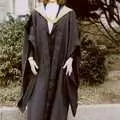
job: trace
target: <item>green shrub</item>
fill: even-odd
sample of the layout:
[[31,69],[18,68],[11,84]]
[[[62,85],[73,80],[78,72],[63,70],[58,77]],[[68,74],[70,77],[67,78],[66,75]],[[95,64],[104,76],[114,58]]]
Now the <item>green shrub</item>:
[[94,41],[89,39],[86,36],[83,40],[82,38],[81,45],[81,53],[80,68],[80,79],[82,79],[84,84],[94,85],[99,84],[104,82],[107,71],[106,72],[105,59],[105,54],[106,56],[105,48],[103,46],[95,45]]
[[11,21],[3,23],[0,26],[0,85],[7,85],[11,83],[12,82],[19,80],[21,75],[20,68],[21,70],[21,52],[23,40],[24,28],[24,23],[23,21],[15,20],[16,21]]

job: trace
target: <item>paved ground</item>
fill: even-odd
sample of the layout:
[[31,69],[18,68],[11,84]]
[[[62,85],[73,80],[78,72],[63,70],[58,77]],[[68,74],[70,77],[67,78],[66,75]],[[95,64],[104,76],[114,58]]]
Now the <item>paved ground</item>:
[[[113,105],[109,104],[108,105],[104,104],[106,105],[82,105],[78,107],[78,109],[77,114],[75,118],[72,116],[71,111],[69,111],[68,120],[120,120],[120,104],[111,104]],[[26,120],[26,115],[21,114],[18,110],[17,108],[13,107],[12,108],[8,107],[0,107],[0,120]]]
[[110,105],[91,105],[87,106],[85,105],[79,106],[77,114],[75,118],[72,117],[71,114],[69,114],[68,119],[69,120],[120,120],[120,105],[118,104],[113,104],[115,105],[108,104]]

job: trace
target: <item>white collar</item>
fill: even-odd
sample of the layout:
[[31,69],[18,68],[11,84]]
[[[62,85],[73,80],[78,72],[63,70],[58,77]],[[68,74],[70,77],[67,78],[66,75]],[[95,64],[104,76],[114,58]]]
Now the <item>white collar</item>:
[[[47,17],[45,10],[44,11],[43,7],[40,6],[42,5],[39,5],[34,9],[41,14],[47,21],[49,21],[54,24],[55,23],[68,13],[71,11],[72,11],[72,9],[64,5],[61,9],[58,15],[54,20],[49,18],[50,17]],[[44,4],[43,3],[43,5],[44,5]]]

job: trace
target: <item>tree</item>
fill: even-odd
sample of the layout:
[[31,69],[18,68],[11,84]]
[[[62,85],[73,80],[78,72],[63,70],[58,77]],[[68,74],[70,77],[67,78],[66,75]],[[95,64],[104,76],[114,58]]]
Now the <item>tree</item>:
[[[119,10],[120,4],[120,0],[86,0],[82,1],[82,0],[80,1],[76,0],[76,2],[72,0],[68,0],[67,3],[67,5],[75,9],[76,12],[78,16],[79,17],[84,18],[82,19],[86,18],[90,20],[92,19],[92,21],[96,23],[96,22],[101,23],[101,24],[106,31],[106,26],[103,22],[102,19],[104,15],[104,17],[108,25],[111,30],[117,33],[120,33],[120,32],[117,27],[117,30],[115,26],[120,27],[120,8]],[[98,21],[93,21],[96,20]]]

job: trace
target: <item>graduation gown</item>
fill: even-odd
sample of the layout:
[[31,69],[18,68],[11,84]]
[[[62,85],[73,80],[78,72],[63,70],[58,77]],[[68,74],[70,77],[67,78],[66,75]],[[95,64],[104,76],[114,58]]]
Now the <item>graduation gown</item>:
[[[22,86],[21,97],[17,105],[21,112],[25,111],[27,105],[28,115],[28,120],[66,120],[67,118],[68,108],[70,103],[72,109],[73,115],[75,115],[77,107],[77,91],[79,83],[78,77],[79,77],[79,67],[78,57],[74,57],[73,64],[72,63],[73,69],[72,73],[69,77],[65,75],[66,69],[63,69],[63,66],[69,57],[73,54],[77,47],[80,47],[79,35],[75,11],[71,9],[64,5],[62,6],[61,6],[58,14],[56,18],[57,19],[52,20],[48,18],[42,9],[39,7],[33,10],[25,27],[25,35],[23,51],[22,58],[22,75],[23,79]],[[35,77],[32,72],[29,64],[28,59],[31,49],[33,50],[33,57],[37,64],[39,68],[38,73]],[[49,33],[48,25],[47,20],[49,19],[52,23],[53,21],[54,25],[51,33]]]

